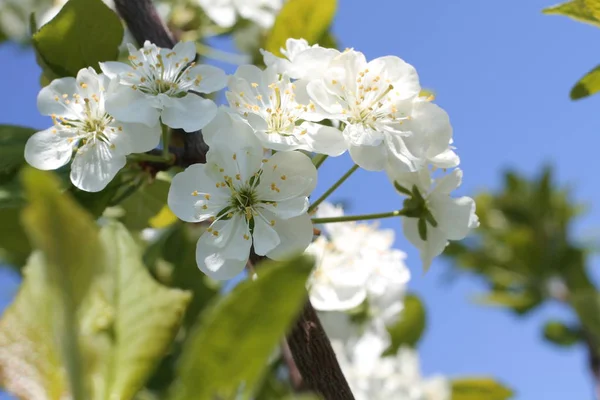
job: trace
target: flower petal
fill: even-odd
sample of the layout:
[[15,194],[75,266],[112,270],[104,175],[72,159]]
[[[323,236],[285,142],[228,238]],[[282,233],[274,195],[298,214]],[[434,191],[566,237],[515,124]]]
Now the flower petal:
[[262,168],[263,172],[260,179],[260,183],[257,188],[257,193],[260,200],[281,201],[301,196],[306,196],[310,195],[316,186],[317,180],[317,172],[310,158],[300,152],[292,151],[290,152],[279,152],[265,162]]
[[[218,192],[215,188],[215,182],[206,172],[207,165],[203,164],[193,164],[184,171],[174,176],[171,183],[169,190],[167,202],[172,212],[180,219],[187,222],[200,222],[217,215],[220,210],[226,206],[227,202],[227,197]],[[206,209],[201,208],[206,205]]]
[[73,150],[73,145],[67,140],[76,136],[69,132],[60,131],[53,127],[37,132],[29,138],[25,146],[24,155],[25,159],[28,163],[36,168],[43,170],[54,170],[68,163],[72,156]]
[[56,79],[47,86],[41,89],[37,98],[37,107],[41,114],[46,115],[50,115],[54,114],[68,118],[76,118],[77,115],[73,109],[65,103],[63,95],[71,96],[75,93],[77,93],[77,86],[75,78],[69,77]]
[[182,60],[187,59],[189,63],[196,58],[196,50],[195,43],[191,41],[182,41],[184,42],[179,42],[174,46],[172,50],[164,49],[167,54],[171,52],[175,52],[177,58]]
[[437,220],[439,229],[443,230],[447,238],[451,240],[461,240],[466,237],[470,230],[478,225],[478,220],[475,211],[475,203],[473,199],[469,197],[451,198],[447,196],[435,196],[431,195],[429,199],[430,206],[435,219]]
[[[311,219],[308,214],[304,214],[287,220],[277,220],[274,228],[280,239],[280,244],[266,255],[268,257],[275,260],[280,260],[303,252],[309,245],[313,238],[313,227]],[[264,211],[265,216],[267,216],[268,211]]]
[[193,86],[193,89],[201,93],[210,93],[218,91],[224,88],[227,84],[227,75],[222,69],[208,65],[196,65],[188,71],[193,80],[199,78],[200,83]]
[[117,78],[121,74],[125,74],[131,72],[133,69],[131,65],[125,63],[113,61],[103,62],[99,63],[101,69],[103,73],[111,79]]
[[391,82],[394,88],[394,93],[399,93],[398,98],[405,99],[416,96],[420,93],[421,89],[417,72],[415,68],[398,57],[394,56],[385,56],[373,60],[368,63],[369,74],[372,76],[381,75],[386,75]]
[[200,270],[208,276],[217,280],[226,280],[234,278],[244,270],[247,260],[243,260],[223,257],[223,250],[210,245],[204,238],[211,235],[207,232],[202,235],[198,241],[196,249],[196,261]]
[[151,127],[158,124],[160,112],[156,99],[145,95],[129,86],[119,85],[116,80],[112,80],[106,95],[105,106],[108,113],[118,120],[124,122],[141,123]]
[[71,172],[70,177],[73,184],[80,189],[89,192],[97,192],[102,190],[126,164],[126,158],[122,155],[114,154],[110,149],[107,143],[100,141],[96,141],[85,145],[79,148],[74,157],[71,167]]
[[301,123],[301,128],[307,130],[307,134],[305,136],[305,140],[311,150],[317,153],[324,154],[331,156],[338,156],[344,153],[348,148],[343,135],[338,129],[331,127],[308,122]]
[[161,115],[162,122],[172,128],[180,128],[187,132],[191,132],[199,130],[206,126],[217,114],[217,106],[212,100],[206,99],[192,93],[190,93],[181,98],[172,98],[168,104],[165,104]]
[[309,204],[308,198],[303,196],[277,202],[276,204],[264,203],[262,205],[263,208],[268,210],[274,214],[281,219],[288,219],[303,214],[307,211]]
[[280,239],[277,233],[272,226],[276,224],[278,221],[274,219],[267,221],[263,215],[258,215],[254,217],[254,222],[253,239],[254,249],[257,255],[263,256],[280,244]]
[[383,170],[386,164],[386,152],[383,144],[376,146],[366,146],[368,145],[361,146],[349,145],[349,152],[354,162],[364,169],[370,171],[378,171]]
[[443,252],[448,243],[447,238],[442,230],[438,228],[434,228],[428,224],[427,227],[427,241],[423,241],[420,237],[418,230],[418,218],[403,218],[403,232],[408,240],[420,250],[420,257],[422,261],[424,270],[427,271],[432,263],[432,260]]
[[129,123],[121,123],[117,121],[113,121],[108,127],[116,129],[115,134],[112,135],[111,142],[115,147],[114,151],[117,154],[127,155],[133,153],[141,153],[149,151],[157,147],[160,141],[161,133],[161,128],[158,124],[153,127],[149,127],[143,124]]

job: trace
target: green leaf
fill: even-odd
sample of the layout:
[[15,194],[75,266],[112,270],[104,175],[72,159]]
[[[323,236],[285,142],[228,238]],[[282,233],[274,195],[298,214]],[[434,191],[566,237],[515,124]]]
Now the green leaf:
[[426,310],[421,300],[415,294],[409,294],[405,297],[404,304],[404,308],[400,315],[399,321],[394,325],[388,328],[391,338],[391,347],[387,349],[386,354],[396,354],[397,350],[402,346],[416,347],[426,327]]
[[265,49],[276,55],[281,56],[280,48],[285,47],[286,40],[290,38],[298,39],[303,38],[307,40],[310,45],[316,43],[326,35],[335,15],[337,4],[337,0],[288,0],[278,15],[270,32],[268,33],[265,45]]
[[600,294],[594,290],[585,290],[581,291],[577,291],[570,296],[570,301],[578,316],[586,332],[594,339],[591,343],[596,343],[596,351],[600,351],[600,330]]
[[452,400],[505,400],[513,397],[513,392],[509,389],[491,378],[481,377],[483,378],[472,378],[456,379],[452,381]]
[[544,327],[544,335],[545,339],[557,345],[566,347],[578,343],[582,338],[581,334],[577,330],[570,327],[559,321],[548,321]]
[[12,174],[25,163],[24,154],[25,145],[30,136],[37,131],[35,129],[10,125],[0,125],[0,177],[7,175]]
[[199,321],[194,333],[187,342],[180,361],[179,374],[179,381],[173,386],[170,398],[174,400],[211,400],[217,398],[231,398],[243,382],[245,393],[251,392],[265,369],[269,356],[290,326],[306,299],[306,280],[313,266],[313,261],[303,255],[292,260],[278,263],[273,262],[263,263],[257,280],[243,282],[230,293],[205,312]]
[[125,215],[121,220],[130,230],[141,230],[150,226],[150,221],[153,217],[157,216],[166,204],[170,184],[166,179],[159,178],[153,182],[143,186],[121,203],[120,207],[124,209]]
[[521,292],[501,291],[497,290],[480,297],[475,298],[476,302],[484,305],[497,306],[502,306],[510,308],[516,312],[521,314],[531,310],[543,300],[540,296],[535,293],[528,291]]
[[24,280],[12,304],[5,310],[0,321],[0,386],[16,396],[25,400],[43,399],[58,400],[65,398],[65,394],[69,392],[65,378],[58,347],[55,345],[54,338],[55,315],[53,309],[56,304],[55,299],[48,287],[45,264],[41,253],[37,252],[31,256],[24,270]]
[[69,0],[54,19],[45,25],[33,35],[32,40],[35,47],[44,64],[48,66],[55,75],[62,76],[75,76],[79,70],[90,66],[98,69],[98,62],[114,60],[118,57],[118,48],[122,40],[124,31],[120,20],[116,14],[100,0]]
[[29,239],[26,234],[21,223],[20,212],[19,208],[0,208],[0,241],[0,261],[19,268],[24,265],[31,251],[31,245]]
[[114,319],[110,335],[107,331],[104,336],[112,338],[109,354],[100,353],[95,356],[106,358],[108,367],[104,376],[106,384],[106,398],[131,399],[143,385],[150,374],[173,340],[191,296],[190,292],[163,287],[153,280],[141,260],[140,251],[133,238],[121,224],[111,223],[102,228],[100,235],[107,255],[107,266],[110,270],[110,277],[113,297],[109,300],[110,314]]
[[600,65],[599,65],[582,77],[572,89],[570,94],[571,100],[576,100],[587,97],[600,91]]
[[598,15],[594,8],[590,8],[590,5],[594,6],[593,2],[597,2],[597,0],[573,0],[571,1],[543,9],[543,14],[556,15],[563,15],[585,23],[588,23],[593,25],[600,26],[600,21],[597,17]]

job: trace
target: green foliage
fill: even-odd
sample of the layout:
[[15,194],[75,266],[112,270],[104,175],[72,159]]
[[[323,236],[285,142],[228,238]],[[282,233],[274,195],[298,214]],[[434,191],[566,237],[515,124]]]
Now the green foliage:
[[33,129],[24,127],[8,125],[0,125],[0,181],[4,178],[14,173],[25,163],[24,156],[24,151],[25,145],[30,136],[37,131]]
[[24,265],[31,251],[31,246],[28,238],[21,224],[20,215],[20,209],[15,207],[7,208],[0,207],[0,261],[19,268]]
[[118,47],[122,40],[124,31],[120,20],[117,15],[100,0],[69,0],[54,19],[45,25],[33,35],[32,40],[38,54],[43,62],[56,76],[75,76],[79,70],[91,66],[98,69],[98,62],[113,60],[118,57]]
[[305,284],[313,265],[311,260],[303,256],[284,262],[268,262],[261,265],[259,278],[255,281],[247,281],[240,284],[229,294],[204,313],[183,351],[179,367],[179,379],[174,386],[170,398],[174,400],[228,398],[232,398],[244,382],[243,391],[248,394],[252,392],[264,370],[269,356],[281,339],[305,301],[306,295]]
[[506,400],[513,397],[513,392],[509,389],[496,381],[494,379],[481,377],[483,378],[474,378],[456,379],[452,381],[452,400]]
[[596,0],[572,0],[561,4],[544,9],[542,13],[553,15],[563,15],[585,23],[594,24],[592,25],[600,26],[600,15],[599,11],[600,7],[600,1]]
[[581,334],[578,330],[568,326],[563,323],[559,321],[552,320],[547,322],[544,327],[544,335],[545,339],[559,346],[567,347],[577,343],[582,339]]
[[404,300],[404,308],[400,316],[400,320],[394,325],[388,328],[391,338],[391,343],[390,348],[385,352],[388,354],[396,354],[397,350],[402,346],[416,347],[425,330],[427,321],[426,310],[421,300],[415,294],[407,294]]
[[272,28],[267,37],[265,45],[265,49],[276,55],[281,56],[280,48],[285,47],[285,43],[288,38],[293,38],[297,39],[304,38],[311,44],[317,43],[325,37],[335,15],[337,4],[337,0],[288,0],[278,15]]
[[582,77],[572,89],[570,95],[571,99],[575,100],[587,97],[600,91],[600,66],[597,67],[590,71],[583,77]]
[[24,174],[24,185],[29,203],[23,214],[23,222],[30,237],[38,251],[32,255],[26,269],[24,282],[13,304],[8,308],[0,322],[0,376],[4,387],[24,399],[48,398],[59,399],[70,393],[76,398],[103,399],[109,398],[132,399],[143,384],[172,341],[190,297],[188,292],[166,288],[153,281],[142,262],[140,253],[134,240],[122,225],[110,223],[99,230],[90,215],[81,208],[71,196],[59,192],[57,178],[50,173],[27,169]]
[[140,230],[150,226],[150,220],[158,214],[165,205],[170,185],[170,182],[160,174],[154,182],[143,185],[130,196],[118,205],[125,210],[125,215],[121,220],[130,230]]
[[550,283],[557,281],[571,289],[593,288],[585,270],[585,258],[586,250],[578,246],[570,237],[571,225],[582,209],[570,200],[568,191],[554,187],[551,170],[547,168],[537,179],[529,180],[511,172],[505,174],[504,187],[496,194],[479,194],[476,198],[481,227],[474,231],[475,236],[460,243],[452,242],[444,255],[455,260],[458,267],[484,277],[489,287],[489,294],[483,297],[487,303],[501,305],[521,314],[536,308],[549,296],[560,296],[548,290]]
[[570,301],[576,313],[580,319],[582,326],[591,349],[596,355],[600,355],[600,293],[594,290],[583,290],[577,292],[570,296]]

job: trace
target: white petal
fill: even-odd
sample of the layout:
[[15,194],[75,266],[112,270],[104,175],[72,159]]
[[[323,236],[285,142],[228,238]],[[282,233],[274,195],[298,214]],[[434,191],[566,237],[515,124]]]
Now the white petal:
[[348,148],[343,135],[338,129],[331,127],[308,122],[304,122],[301,126],[302,129],[306,129],[307,133],[305,139],[311,150],[317,153],[324,154],[331,156],[338,156],[344,153]]
[[95,143],[89,143],[79,148],[74,157],[71,166],[71,172],[70,177],[73,184],[80,189],[89,192],[98,192],[105,188],[108,183],[113,179],[120,169],[124,167],[126,163],[126,158],[122,155],[114,154],[110,149],[108,144],[97,140]]
[[213,21],[219,26],[225,28],[230,28],[235,24],[236,20],[236,13],[235,9],[230,1],[226,2],[216,2],[213,0],[198,0],[198,2],[203,9],[212,21]]
[[276,205],[265,203],[262,204],[262,207],[268,210],[274,214],[281,219],[288,219],[303,214],[307,211],[309,204],[308,197],[297,197],[290,199],[286,200],[277,202]]
[[403,218],[403,232],[408,240],[419,249],[424,270],[427,271],[431,264],[433,259],[442,253],[448,243],[447,238],[442,230],[438,228],[434,228],[428,224],[427,227],[427,241],[421,240],[418,230],[418,222],[417,218]]
[[323,82],[319,80],[320,81],[311,81],[306,88],[308,95],[315,104],[320,107],[325,115],[331,117],[337,117],[342,116],[342,107],[339,103],[339,99],[327,90],[327,88]]
[[201,77],[199,85],[193,85],[193,89],[201,93],[210,93],[218,91],[224,88],[227,84],[227,75],[222,69],[208,65],[198,65],[191,68],[189,71],[190,76],[195,80],[197,76]]
[[[280,244],[273,250],[267,254],[267,257],[276,260],[280,260],[303,252],[308,246],[312,240],[313,236],[313,226],[309,214],[305,214],[286,220],[277,220],[274,228],[280,239]],[[267,216],[267,210],[263,213]]]
[[226,148],[234,152],[240,149],[251,148],[253,152],[262,153],[262,147],[260,142],[255,135],[253,130],[241,116],[230,109],[226,107],[220,107],[215,117],[203,130],[203,135],[206,142],[210,147],[218,146],[221,148]]
[[167,53],[171,52],[175,52],[178,59],[188,59],[191,63],[196,57],[196,50],[195,43],[191,41],[185,41],[183,42],[179,42],[174,46],[172,50],[165,49]]
[[463,171],[460,169],[455,169],[450,173],[440,178],[436,179],[435,183],[435,187],[432,193],[449,194],[461,185],[463,176]]
[[279,245],[280,239],[277,233],[271,225],[271,222],[277,223],[278,221],[274,219],[272,220],[265,220],[266,217],[260,215],[254,217],[253,243],[256,254],[263,256],[265,255]]
[[203,239],[211,234],[207,232],[202,235],[197,244],[196,253],[196,261],[200,270],[208,276],[217,280],[226,280],[234,278],[244,270],[247,260],[241,260],[237,259],[225,258],[222,253],[223,249],[217,248],[209,244]]
[[157,124],[153,128],[143,124],[129,123],[120,123],[116,120],[108,126],[116,129],[116,133],[111,139],[111,143],[115,146],[114,151],[118,154],[127,155],[133,153],[141,153],[149,151],[157,147],[160,141],[161,133],[161,127]]
[[102,71],[105,75],[112,79],[113,79],[124,73],[125,74],[130,72],[134,69],[130,65],[125,63],[112,61],[104,62],[99,63]]
[[401,59],[395,56],[386,56],[375,59],[368,63],[368,67],[371,75],[384,74],[391,80],[394,87],[394,92],[399,92],[399,98],[405,99],[416,96],[420,93],[421,87],[420,87],[418,75],[415,68]]
[[260,179],[260,183],[257,188],[257,193],[260,200],[281,201],[297,197],[310,195],[316,186],[317,180],[317,171],[309,157],[299,152],[293,151],[289,152],[278,152],[266,162],[262,165],[263,172]]
[[87,98],[91,98],[94,94],[97,95],[106,90],[106,86],[108,83],[107,77],[104,75],[98,75],[94,69],[90,67],[79,70],[77,74],[76,80],[77,86],[77,91],[82,97]]
[[[206,164],[193,164],[184,171],[174,176],[172,180],[168,195],[168,205],[172,212],[180,219],[187,222],[200,222],[216,215],[223,207],[220,205],[226,205],[226,199],[215,189],[215,181],[210,178],[206,173]],[[208,207],[205,211],[201,208],[204,204]],[[205,197],[207,194],[211,198],[207,201]]]
[[71,158],[73,150],[73,144],[68,143],[68,139],[75,136],[65,131],[59,131],[53,127],[36,133],[29,138],[25,146],[24,155],[25,159],[28,163],[36,168],[43,170],[53,170],[59,168],[69,162]]
[[314,47],[298,53],[292,60],[291,56],[292,64],[290,71],[288,72],[291,78],[298,79],[307,79],[311,80],[318,79],[323,76],[331,60],[336,56],[340,54],[340,52],[334,49],[318,47]]
[[61,116],[69,118],[73,118],[77,116],[72,109],[72,108],[65,104],[63,97],[65,94],[70,98],[75,93],[77,93],[77,86],[75,78],[69,77],[56,79],[47,86],[41,89],[37,98],[37,107],[41,114],[46,115],[56,114],[57,116]]
[[429,201],[432,213],[438,224],[438,228],[444,231],[448,239],[453,240],[461,240],[466,237],[472,227],[477,226],[477,218],[475,212],[475,203],[473,199],[468,197],[452,198],[445,196],[430,196]]
[[192,93],[190,93],[181,98],[173,98],[169,104],[164,106],[161,116],[163,123],[172,128],[180,128],[187,132],[191,132],[199,130],[206,126],[215,116],[217,112],[217,106],[212,100],[206,99]]
[[386,164],[386,154],[384,145],[382,144],[376,146],[359,146],[349,145],[349,152],[354,162],[364,169],[371,171],[378,171],[383,170]]
[[343,311],[353,309],[362,303],[366,297],[366,292],[363,286],[359,285],[355,287],[349,286],[328,285],[320,284],[316,284],[310,287],[309,296],[311,303],[315,309],[322,311]]
[[124,122],[141,123],[151,127],[157,125],[160,113],[156,100],[128,86],[120,85],[115,81],[111,81],[106,97],[105,106],[108,113],[118,120]]

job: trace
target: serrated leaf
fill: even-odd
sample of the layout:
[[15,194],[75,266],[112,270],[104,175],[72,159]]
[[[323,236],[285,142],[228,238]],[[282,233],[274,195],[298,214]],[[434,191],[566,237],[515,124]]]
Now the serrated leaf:
[[587,73],[584,77],[582,77],[572,89],[570,93],[571,99],[576,100],[592,95],[600,91],[600,65],[595,68]]
[[8,125],[0,125],[0,177],[12,174],[20,167],[25,164],[24,153],[25,144],[31,135],[37,131],[35,129],[18,126]]
[[452,400],[506,400],[513,397],[513,392],[509,389],[491,378],[481,377],[483,378],[472,378],[456,379],[452,381]]
[[101,229],[100,237],[107,252],[107,263],[112,279],[114,297],[109,301],[114,315],[114,323],[112,329],[114,335],[109,354],[97,354],[107,358],[109,366],[105,377],[108,389],[106,398],[131,399],[143,385],[150,374],[171,343],[177,331],[187,305],[191,298],[190,292],[163,287],[153,280],[141,260],[140,250],[126,228],[117,223],[111,223]]
[[267,36],[265,45],[265,49],[276,55],[281,56],[280,48],[285,47],[286,39],[293,38],[297,39],[304,38],[311,44],[317,43],[322,38],[326,35],[335,15],[337,4],[337,0],[289,0],[283,7],[277,17],[273,26]]
[[573,0],[568,2],[549,7],[543,10],[543,14],[558,15],[563,15],[585,23],[595,25],[600,27],[600,21],[595,14],[593,10],[589,8],[588,0]]
[[303,255],[289,261],[264,263],[261,267],[259,277],[256,281],[246,281],[239,285],[230,293],[205,312],[199,321],[194,333],[187,342],[180,361],[178,382],[173,386],[170,398],[174,400],[211,400],[218,397],[231,398],[243,383],[245,393],[251,392],[264,370],[270,355],[298,313],[306,298],[305,284],[313,265],[313,261]]
[[395,354],[401,346],[405,346],[416,347],[426,327],[426,310],[421,300],[415,294],[408,294],[404,300],[404,308],[401,313],[398,322],[392,326],[387,328],[391,338],[391,346],[387,349],[386,354]]
[[32,36],[32,41],[42,61],[58,76],[75,76],[79,70],[90,66],[98,69],[98,62],[114,60],[118,57],[118,48],[122,40],[124,31],[119,17],[101,0],[69,0],[52,20],[43,26]]

